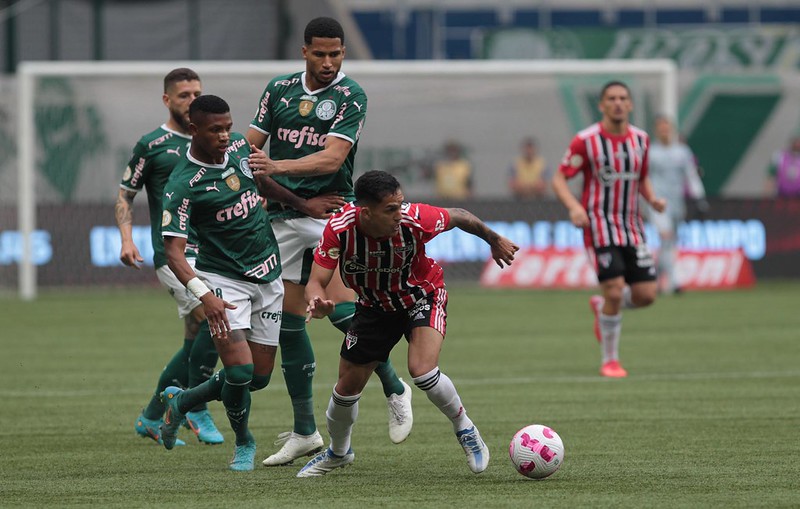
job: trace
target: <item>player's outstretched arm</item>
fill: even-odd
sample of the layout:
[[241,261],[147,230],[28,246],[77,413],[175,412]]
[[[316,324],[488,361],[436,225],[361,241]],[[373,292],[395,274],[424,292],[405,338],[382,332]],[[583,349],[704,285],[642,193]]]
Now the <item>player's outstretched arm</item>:
[[313,262],[309,280],[305,288],[305,299],[308,305],[306,310],[307,314],[306,318],[306,322],[310,322],[311,318],[323,318],[333,313],[336,304],[331,300],[327,298],[326,289],[333,276],[334,269],[327,269]]
[[455,227],[479,237],[485,241],[490,245],[492,256],[495,261],[501,268],[505,265],[510,265],[514,259],[514,255],[520,248],[510,240],[498,234],[491,229],[482,221],[476,216],[467,210],[460,208],[449,208],[450,221],[447,230],[451,229]]
[[333,136],[328,136],[324,149],[297,159],[269,160],[269,164],[262,172],[267,175],[277,175],[293,177],[304,177],[326,175],[336,173],[342,166],[352,147],[352,143],[345,139]]
[[166,235],[164,239],[165,252],[169,268],[180,282],[202,302],[204,312],[208,320],[211,335],[225,339],[230,331],[230,325],[225,310],[237,307],[215,296],[213,292],[197,277],[194,271],[185,258],[186,238]]
[[139,264],[144,261],[132,239],[133,203],[136,193],[125,189],[120,189],[115,206],[115,217],[120,232],[121,242],[120,260],[125,265],[137,269],[141,268]]

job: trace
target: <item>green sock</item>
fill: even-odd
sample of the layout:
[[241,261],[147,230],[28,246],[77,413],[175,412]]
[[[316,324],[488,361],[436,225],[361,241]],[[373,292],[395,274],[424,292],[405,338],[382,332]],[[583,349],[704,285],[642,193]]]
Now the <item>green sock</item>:
[[220,400],[226,377],[225,369],[223,369],[214,374],[211,378],[199,385],[190,389],[185,390],[178,395],[178,408],[180,412],[185,413],[189,411],[201,404],[204,404],[209,401]]
[[[388,397],[393,394],[402,394],[405,390],[396,373],[390,359],[385,362],[379,363],[375,370],[376,375],[378,376],[382,384],[384,395]],[[355,312],[355,302],[345,302],[336,304],[335,311],[329,317],[331,323],[341,331],[345,333],[349,330],[350,325]]]
[[193,340],[189,339],[184,339],[183,347],[175,354],[162,371],[159,378],[156,390],[147,406],[143,412],[144,418],[156,420],[161,419],[166,408],[161,401],[160,395],[166,387],[171,386],[185,387],[188,382],[188,365],[189,353],[192,347]]
[[254,440],[249,430],[248,425],[251,401],[249,386],[253,378],[254,364],[241,365],[226,367],[226,380],[222,390],[222,402],[225,407],[228,418],[236,437],[236,445],[243,445]]
[[[189,356],[188,375],[188,387],[192,388],[197,386],[209,379],[213,374],[218,359],[218,355],[211,335],[207,321],[203,321],[200,326]],[[203,402],[191,410],[192,412],[201,411],[207,409],[207,405]]]
[[317,429],[313,413],[313,398],[312,385],[315,366],[315,359],[309,336],[306,331],[304,317],[284,312],[282,318],[282,322],[279,340],[282,362],[281,366],[288,391],[292,401],[294,417],[294,432],[306,436],[314,433]]

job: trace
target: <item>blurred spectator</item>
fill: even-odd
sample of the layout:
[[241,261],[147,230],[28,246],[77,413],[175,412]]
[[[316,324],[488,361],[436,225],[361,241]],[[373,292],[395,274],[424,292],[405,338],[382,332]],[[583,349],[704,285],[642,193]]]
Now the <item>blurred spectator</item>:
[[652,211],[650,217],[658,231],[661,243],[658,255],[659,289],[662,293],[673,293],[680,290],[679,283],[675,269],[676,241],[677,226],[686,218],[686,197],[697,201],[697,210],[704,211],[708,208],[705,198],[705,191],[697,169],[694,155],[687,145],[676,139],[672,123],[667,117],[659,116],[655,122],[655,137],[649,149],[649,174],[653,189],[656,194],[666,199],[668,207],[662,212]]
[[766,191],[769,196],[790,197],[800,197],[800,135],[796,135],[791,140],[788,148],[778,152],[774,155],[772,163],[769,169],[769,173],[766,184]]
[[539,154],[535,140],[529,137],[522,140],[520,147],[521,155],[510,165],[509,188],[514,197],[521,200],[539,198],[546,194],[548,186],[549,175],[545,159]]
[[434,170],[436,182],[437,193],[439,197],[451,199],[468,199],[472,194],[472,166],[469,160],[465,157],[462,146],[457,142],[453,140],[448,140],[444,146],[444,158],[436,162],[434,166]]

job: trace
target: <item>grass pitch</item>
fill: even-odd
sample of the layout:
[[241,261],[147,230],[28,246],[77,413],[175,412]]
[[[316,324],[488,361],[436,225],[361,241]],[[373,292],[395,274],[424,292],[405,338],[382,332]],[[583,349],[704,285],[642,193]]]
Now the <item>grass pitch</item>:
[[[600,352],[593,336],[586,292],[489,291],[470,286],[450,286],[448,335],[439,365],[454,381],[470,414],[492,451],[489,469],[478,477],[470,472],[447,420],[413,387],[415,426],[407,442],[395,446],[388,439],[385,401],[375,378],[364,391],[353,439],[356,463],[319,479],[295,479],[299,465],[267,469],[259,461],[275,450],[272,440],[291,425],[291,407],[278,369],[269,388],[254,395],[251,425],[259,447],[255,472],[235,473],[227,470],[233,439],[220,402],[209,405],[227,442],[219,446],[202,446],[185,430],[180,435],[189,445],[169,451],[133,433],[133,422],[152,391],[160,369],[179,346],[183,331],[170,298],[160,290],[117,290],[45,293],[33,304],[3,298],[1,367],[5,400],[0,416],[0,507],[224,507],[787,507],[800,505],[800,362],[800,284],[768,283],[752,291],[690,294],[662,299],[649,309],[625,313],[621,356],[630,377],[611,381],[597,376]],[[514,471],[507,456],[508,441],[519,428],[532,422],[551,425],[565,441],[566,459],[560,471],[545,481],[529,481]],[[336,375],[341,335],[325,321],[311,327],[317,355],[315,402],[317,421],[325,436],[324,412]],[[404,342],[392,354],[397,369],[407,380]]]

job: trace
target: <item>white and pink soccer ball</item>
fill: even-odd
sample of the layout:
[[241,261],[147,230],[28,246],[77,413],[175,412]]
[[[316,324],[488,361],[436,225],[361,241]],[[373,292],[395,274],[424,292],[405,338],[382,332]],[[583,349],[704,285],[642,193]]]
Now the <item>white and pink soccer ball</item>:
[[509,453],[511,461],[519,473],[526,477],[534,479],[544,479],[557,471],[563,462],[565,452],[563,442],[557,433],[549,427],[537,424],[533,424],[520,429],[511,440],[509,447]]

